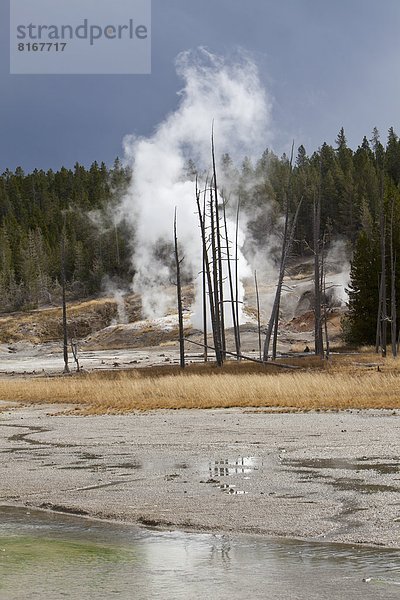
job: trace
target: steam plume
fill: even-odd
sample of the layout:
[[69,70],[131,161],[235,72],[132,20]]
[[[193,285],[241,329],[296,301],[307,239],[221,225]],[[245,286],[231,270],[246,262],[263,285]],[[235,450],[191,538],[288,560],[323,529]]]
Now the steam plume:
[[[173,209],[177,206],[179,242],[187,271],[196,279],[202,267],[202,253],[195,202],[194,183],[186,168],[188,159],[193,159],[197,167],[206,173],[210,165],[210,143],[212,122],[214,121],[217,156],[227,153],[234,159],[258,155],[270,140],[270,104],[265,91],[261,86],[256,66],[247,56],[241,56],[233,62],[212,54],[203,48],[193,52],[183,52],[177,59],[177,70],[185,84],[179,95],[179,105],[176,111],[169,115],[150,138],[126,137],[124,141],[126,159],[132,167],[133,179],[122,205],[122,212],[135,228],[135,245],[132,256],[136,271],[133,287],[141,295],[143,315],[150,318],[163,316],[171,301],[166,294],[164,285],[170,282],[170,270],[161,253],[172,240]],[[242,254],[239,259],[239,272],[242,277],[251,274]],[[232,232],[233,225],[230,221],[227,228]]]

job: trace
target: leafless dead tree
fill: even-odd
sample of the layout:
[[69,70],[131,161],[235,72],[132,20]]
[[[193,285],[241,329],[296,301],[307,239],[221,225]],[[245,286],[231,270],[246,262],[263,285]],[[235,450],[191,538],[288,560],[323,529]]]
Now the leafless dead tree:
[[219,308],[219,324],[221,343],[222,355],[223,359],[225,358],[226,344],[225,333],[224,296],[224,292],[223,288],[224,284],[222,261],[222,241],[219,210],[219,198],[215,155],[214,132],[214,124],[213,124],[211,140],[212,152],[212,160],[215,209],[215,246],[216,258],[215,256],[217,278],[218,282]]
[[[214,343],[214,349],[218,366],[222,366],[223,362],[219,333],[219,328],[217,324],[217,314],[215,304],[215,299],[213,285],[213,281],[215,283],[211,270],[207,244],[207,237],[205,219],[206,214],[202,212],[200,204],[200,192],[196,187],[196,198],[197,210],[199,218],[202,243],[203,253],[203,259],[206,275],[211,321]],[[209,347],[206,343],[204,347]],[[211,229],[213,229],[213,225],[212,223]],[[214,266],[214,259],[213,261],[213,268]]]
[[78,349],[79,351],[78,342],[75,340],[71,340],[71,349],[75,363],[76,363],[76,369],[79,374],[80,371],[80,367],[78,355]]
[[382,357],[386,357],[387,353],[387,329],[388,317],[387,313],[386,274],[386,220],[384,200],[384,176],[382,170],[381,177],[381,200],[380,204],[381,208],[380,219],[380,244],[381,266],[379,293],[378,311],[377,320],[377,332],[376,349],[378,352],[380,346]]
[[392,199],[390,233],[390,252],[391,274],[391,335],[392,355],[396,358],[398,353],[397,342],[397,312],[396,289],[396,256],[394,250],[393,228],[394,216],[394,198]]
[[[277,339],[277,334],[278,330],[276,325],[279,321],[279,313],[283,284],[287,265],[287,261],[289,257],[293,243],[298,217],[302,203],[302,199],[301,199],[297,206],[295,214],[293,218],[291,226],[289,231],[289,216],[288,219],[288,224],[285,228],[279,274],[275,297],[270,320],[268,324],[267,331],[264,343],[263,360],[267,361],[269,357],[269,350],[270,342],[273,330],[275,329],[274,334]],[[276,340],[274,346],[273,359],[276,359]]]
[[235,304],[235,297],[234,293],[232,272],[230,250],[230,242],[228,232],[226,213],[226,204],[224,201],[223,206],[223,214],[225,235],[226,245],[226,257],[228,268],[228,277],[230,292],[230,300],[232,315],[232,319],[234,334],[236,353],[238,356],[238,360],[240,360],[240,343],[239,328],[239,324],[237,320],[237,312]]
[[324,329],[325,339],[325,357],[328,361],[330,354],[330,344],[328,330],[328,299],[327,294],[326,273],[325,250],[326,243],[327,233],[324,233],[322,244],[321,257],[321,281],[320,285],[322,300],[322,317]]
[[[204,350],[204,362],[208,362],[208,357],[207,338],[208,334],[207,303],[207,291],[206,282],[207,278],[206,273],[206,263],[208,259],[206,254],[204,245],[202,243],[202,258],[203,256],[202,265],[202,289],[203,311],[203,328]],[[207,179],[206,181],[204,194],[203,211],[204,216],[206,212],[206,201]],[[197,177],[196,180],[196,198],[198,193],[197,188]]]
[[254,272],[255,286],[256,298],[257,308],[257,312],[258,334],[259,352],[259,356],[260,362],[262,359],[262,352],[261,331],[260,309],[259,291],[258,287],[257,274],[256,270]]
[[61,237],[61,273],[62,295],[62,315],[63,337],[63,346],[64,368],[64,373],[69,373],[70,371],[68,361],[69,363],[68,352],[68,341],[67,318],[66,295],[66,258],[65,254],[66,236],[66,215],[64,211],[63,218],[63,225]]
[[321,276],[320,272],[321,258],[320,244],[321,214],[321,174],[320,176],[318,194],[314,194],[313,211],[313,241],[314,263],[314,326],[315,348],[315,355],[323,358],[324,354],[322,328],[321,303],[322,296],[321,287]]
[[177,297],[178,310],[179,330],[180,359],[180,366],[183,370],[185,367],[185,357],[184,334],[183,309],[182,302],[182,291],[181,284],[180,265],[184,258],[180,259],[179,254],[178,242],[177,233],[177,212],[175,207],[174,222],[174,247],[175,253],[176,275]]
[[240,195],[238,198],[236,214],[236,221],[235,244],[235,306],[236,312],[237,334],[237,342],[238,346],[237,351],[240,361],[241,347],[240,327],[239,298],[239,255],[238,257],[239,249],[239,230],[240,208]]

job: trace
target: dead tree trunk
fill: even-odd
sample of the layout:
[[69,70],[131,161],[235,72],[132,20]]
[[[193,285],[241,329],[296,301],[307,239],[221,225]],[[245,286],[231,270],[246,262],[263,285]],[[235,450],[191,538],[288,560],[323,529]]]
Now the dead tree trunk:
[[378,309],[377,317],[376,334],[376,338],[375,351],[378,355],[381,344],[381,325],[382,303],[382,278],[380,274],[378,276],[378,288],[379,292]]
[[391,217],[390,236],[390,251],[391,273],[391,336],[392,354],[395,359],[397,356],[397,312],[396,289],[396,256],[394,250],[393,230],[394,212],[394,197],[392,203]]
[[381,206],[380,229],[380,242],[381,264],[381,274],[380,297],[379,299],[380,313],[378,317],[380,321],[380,344],[382,357],[386,357],[387,353],[387,322],[388,318],[387,313],[386,279],[386,220],[384,212],[383,173],[382,175],[381,190]]
[[241,352],[240,324],[239,299],[239,266],[238,245],[239,229],[240,207],[240,197],[239,195],[238,200],[236,215],[236,221],[235,244],[235,301],[236,315],[237,329],[238,349],[238,354],[240,358]]
[[223,211],[224,225],[226,244],[226,254],[228,269],[228,276],[231,300],[230,301],[232,313],[232,319],[234,334],[236,353],[239,358],[240,352],[240,343],[238,335],[238,325],[236,315],[237,315],[236,310],[234,294],[232,273],[230,251],[230,242],[228,232],[226,214],[226,207],[224,202],[223,207]]
[[318,198],[314,195],[313,219],[314,271],[314,309],[315,325],[314,329],[315,339],[315,355],[322,357],[324,356],[321,314],[321,291],[320,268],[320,232],[321,210],[321,194],[319,189]]
[[[204,362],[208,362],[208,350],[207,345],[208,341],[207,336],[208,332],[207,311],[207,297],[206,280],[207,258],[206,249],[203,244],[202,253],[203,258],[202,283],[203,311],[203,329],[204,351]],[[207,214],[206,213],[206,190],[204,192],[203,215]],[[196,197],[197,195],[197,181],[196,179]],[[207,181],[206,183],[206,187],[207,189]]]
[[381,267],[382,270],[381,275],[381,292],[382,296],[381,303],[381,349],[382,357],[386,357],[387,353],[387,323],[388,319],[387,310],[386,279],[386,260],[385,237],[386,227],[385,223],[385,219],[383,217],[383,222],[381,234],[381,252],[382,256]]
[[222,264],[222,244],[219,209],[219,199],[217,179],[215,155],[214,134],[212,130],[212,156],[213,176],[215,207],[216,239],[216,259],[218,274],[219,296],[219,321],[222,356],[225,360],[226,343],[225,334],[224,298],[224,280]]
[[76,363],[76,369],[79,374],[80,371],[80,367],[78,355],[78,342],[76,341],[71,341],[71,349],[75,363]]
[[[291,153],[289,177],[287,185],[286,196],[286,205],[285,216],[284,233],[282,246],[282,250],[280,268],[280,272],[286,260],[286,256],[289,230],[290,196],[290,182],[292,170],[292,166],[294,146],[294,142],[293,141]],[[281,297],[281,288],[277,298],[277,305],[274,317],[273,345],[272,358],[275,361],[277,352],[277,341],[279,326],[279,317]],[[282,283],[280,287],[282,288],[284,275],[284,269],[283,271]]]
[[393,279],[391,285],[391,332],[392,354],[395,359],[398,353],[397,342],[397,316],[396,295],[396,291],[395,287],[396,283],[395,275],[396,265],[396,258],[394,255],[392,266],[392,277]]
[[120,267],[120,252],[118,234],[118,227],[116,222],[114,222],[115,243],[116,257],[116,261],[118,269],[119,271]]
[[325,254],[325,236],[324,234],[321,256],[321,285],[323,305],[323,320],[325,339],[325,356],[328,361],[330,352],[330,346],[328,330],[328,314],[327,305],[326,280]]
[[[214,298],[215,324],[215,329],[217,340],[216,349],[218,347],[221,364],[223,363],[223,349],[221,341],[221,327],[220,310],[221,306],[219,293],[220,291],[218,261],[217,238],[216,226],[215,222],[216,218],[214,206],[213,190],[211,186],[210,193],[210,216],[211,238],[211,253],[212,275],[212,287]],[[219,365],[218,358],[217,361]]]
[[63,346],[64,368],[64,373],[69,373],[70,371],[68,361],[69,363],[68,352],[68,342],[67,319],[66,296],[66,267],[65,250],[66,228],[66,217],[64,213],[63,220],[63,226],[61,240],[61,272],[62,294],[62,315],[63,337]]
[[271,317],[268,325],[266,337],[264,345],[264,353],[263,360],[268,361],[269,348],[271,336],[273,336],[273,344],[272,357],[274,361],[277,354],[277,342],[279,326],[279,315],[283,281],[285,274],[287,259],[291,249],[297,220],[298,212],[301,202],[299,204],[290,233],[289,230],[290,203],[290,188],[291,182],[294,147],[294,141],[292,144],[291,155],[289,165],[289,172],[286,193],[286,200],[285,219],[281,258],[277,288]]
[[183,310],[182,301],[181,276],[180,275],[180,265],[182,261],[179,257],[178,241],[177,236],[177,225],[176,210],[175,208],[174,221],[174,246],[175,252],[176,274],[177,296],[178,309],[179,331],[180,359],[180,366],[183,370],[185,367],[185,358],[184,335]]
[[[253,357],[241,354],[241,358],[264,366],[272,366],[286,370],[297,370],[302,367],[295,365],[289,365],[284,363],[276,362],[271,362],[267,364]],[[202,347],[204,345],[202,344],[186,338],[186,341],[191,344]],[[227,351],[227,355],[231,356],[236,357],[235,353]],[[215,350],[216,349],[209,345],[209,349]]]
[[259,356],[260,362],[262,359],[262,350],[261,333],[261,329],[260,310],[259,291],[258,287],[257,274],[256,269],[254,273],[255,283],[256,298],[257,306],[257,312],[258,334],[259,352]]
[[205,260],[205,265],[207,280],[208,293],[209,299],[211,320],[213,335],[215,353],[218,366],[222,366],[223,363],[221,353],[219,340],[215,307],[213,289],[213,284],[207,248],[207,241],[205,223],[205,213],[202,215],[200,204],[200,195],[197,191],[196,198],[197,206],[199,218],[203,250],[203,256]]
[[[296,227],[298,217],[302,202],[302,198],[297,207],[293,220],[290,232],[283,241],[283,249],[277,287],[273,306],[270,320],[268,324],[267,331],[264,343],[263,360],[265,363],[268,359],[270,342],[273,330],[274,330],[275,324],[279,319],[279,314],[280,302],[284,278],[287,264],[287,260],[290,254],[294,238]],[[276,343],[275,345],[275,353],[276,351]]]

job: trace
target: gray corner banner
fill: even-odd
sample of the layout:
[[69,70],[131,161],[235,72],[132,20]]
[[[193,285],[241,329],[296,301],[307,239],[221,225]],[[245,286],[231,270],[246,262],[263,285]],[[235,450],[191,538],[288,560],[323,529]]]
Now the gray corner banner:
[[151,74],[151,0],[10,0],[10,74],[23,74]]

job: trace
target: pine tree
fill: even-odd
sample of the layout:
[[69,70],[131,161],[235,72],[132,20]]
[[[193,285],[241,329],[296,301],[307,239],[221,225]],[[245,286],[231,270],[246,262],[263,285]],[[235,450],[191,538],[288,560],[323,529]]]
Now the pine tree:
[[357,240],[351,267],[349,291],[349,312],[345,330],[347,341],[356,344],[375,344],[376,318],[378,308],[380,263],[379,242],[375,237],[368,236],[366,231],[362,231]]
[[386,148],[385,163],[386,172],[394,183],[396,185],[400,185],[400,141],[397,135],[394,131],[393,127],[390,127],[388,135],[388,140]]

